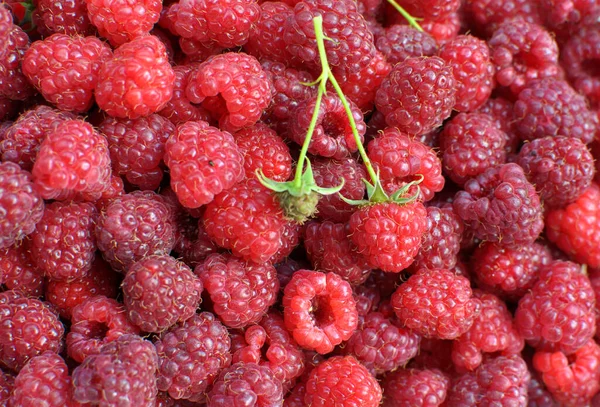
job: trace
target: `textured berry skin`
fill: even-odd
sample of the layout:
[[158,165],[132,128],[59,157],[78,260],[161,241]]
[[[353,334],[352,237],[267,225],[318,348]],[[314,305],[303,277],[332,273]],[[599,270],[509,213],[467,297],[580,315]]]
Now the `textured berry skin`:
[[73,399],[80,403],[90,403],[104,407],[116,405],[150,407],[155,405],[157,392],[155,376],[158,366],[158,357],[152,343],[134,335],[125,335],[101,347],[98,354],[88,356],[73,372]]
[[268,367],[258,365],[254,363],[235,363],[221,372],[212,389],[207,395],[209,407],[244,407],[249,405],[257,407],[273,407],[282,405],[283,401],[283,395],[281,383],[274,375],[272,371]]
[[600,252],[599,248],[600,236],[600,187],[593,183],[576,201],[561,209],[550,210],[546,216],[546,234],[548,239],[575,261],[593,268],[600,268]]
[[30,359],[47,351],[58,353],[62,350],[62,339],[64,332],[64,328],[57,315],[44,303],[38,299],[28,298],[17,292],[11,290],[0,293],[0,316],[3,322],[0,328],[0,364],[5,367],[18,372]]
[[388,62],[394,65],[405,60],[410,57],[415,57],[432,56],[438,54],[438,46],[434,38],[426,32],[420,31],[410,26],[395,24],[385,29],[384,35],[377,37],[376,42],[377,49],[384,54]]
[[324,273],[306,270],[298,270],[293,274],[292,278],[285,288],[283,299],[284,318],[285,326],[299,345],[307,350],[314,350],[320,354],[325,354],[331,352],[335,346],[351,337],[358,324],[358,315],[350,284],[334,273]]
[[392,69],[392,65],[388,62],[383,54],[377,51],[367,66],[358,72],[349,72],[339,76],[340,86],[346,97],[365,113],[373,111],[376,93],[383,81]]
[[58,3],[48,0],[39,0],[37,3],[37,8],[34,13],[38,18],[37,22],[38,26],[47,31],[53,33],[60,33],[70,35],[87,35],[92,33],[92,27],[87,14],[87,2],[84,0],[71,0]]
[[288,17],[292,16],[293,10],[291,6],[283,2],[262,2],[260,5],[260,16],[253,28],[251,33],[244,47],[247,52],[262,61],[269,63],[273,62],[286,64],[291,60],[292,56],[287,49],[284,36],[285,23]]
[[14,384],[14,377],[4,372],[0,371],[0,406],[7,407]]
[[508,246],[516,246],[533,243],[543,229],[544,225],[540,200],[533,185],[528,182],[521,167],[513,163],[492,167],[464,184],[464,191],[459,191],[455,196],[453,204],[454,210],[479,239],[492,242],[498,242]]
[[107,137],[113,170],[117,174],[124,176],[128,182],[139,187],[143,190],[154,190],[158,188],[163,177],[163,168],[162,162],[165,151],[165,144],[169,136],[175,132],[175,126],[168,120],[156,114],[145,117],[131,120],[106,117],[99,127],[100,132]]
[[437,407],[442,404],[446,397],[447,392],[450,385],[450,379],[438,369],[426,369],[422,370],[414,369],[399,369],[388,375],[387,375],[383,383],[384,398],[382,407],[410,407],[414,406],[431,407]]
[[556,403],[550,393],[546,388],[541,378],[534,371],[530,371],[531,375],[531,380],[529,384],[528,391],[528,407],[555,407]]
[[35,226],[42,218],[44,210],[44,203],[38,192],[35,190],[30,173],[22,169],[16,164],[9,162],[2,162],[0,165],[0,212],[4,213],[0,221],[0,248],[7,248],[11,246],[16,242],[21,240],[35,230]]
[[504,23],[495,31],[492,37],[488,42],[491,52],[491,57],[496,69],[495,78],[499,85],[508,88],[516,96],[531,80],[557,76],[559,72],[558,59],[558,47],[553,37],[542,26],[520,20],[512,20]]
[[155,195],[148,195],[132,193],[113,199],[101,212],[95,229],[97,244],[105,259],[114,270],[126,272],[133,263],[149,255],[169,254],[175,242],[174,226],[170,221],[169,208]]
[[514,104],[510,101],[506,99],[500,97],[496,98],[490,98],[477,112],[489,115],[494,121],[497,127],[505,133],[507,140],[505,148],[508,154],[512,153],[516,154],[518,150],[520,139],[514,129],[514,117],[513,108]]
[[110,47],[95,37],[72,37],[62,34],[55,34],[45,39],[34,42],[24,55],[22,65],[22,69],[25,76],[46,99],[62,110],[78,112],[85,112],[90,108],[93,102],[93,91],[98,81],[98,73],[103,62],[113,56]]
[[466,6],[476,26],[486,34],[490,35],[494,33],[503,22],[516,18],[523,20],[528,23],[542,24],[541,15],[538,4],[535,0],[506,0],[502,2],[498,2],[491,0],[471,0]]
[[450,178],[459,185],[463,185],[468,179],[473,178],[481,174],[486,170],[506,162],[506,146],[507,138],[504,132],[500,129],[489,115],[480,113],[461,113],[448,121],[440,134],[440,143],[443,154],[442,158],[445,170]]
[[160,332],[170,327],[176,323],[184,321],[194,315],[200,303],[202,288],[202,282],[193,274],[191,269],[183,263],[167,255],[147,256],[135,263],[129,268],[121,286],[129,320],[145,332]]
[[113,46],[118,46],[126,43],[134,39],[148,34],[155,23],[159,20],[162,7],[162,2],[158,0],[86,0],[88,15],[91,22],[98,30],[99,34],[108,39]]
[[577,200],[592,183],[595,170],[594,158],[584,143],[577,138],[555,137],[550,136],[534,140],[523,145],[516,161],[523,169],[529,180],[534,185],[545,205],[551,207],[562,207]]
[[575,91],[567,82],[554,78],[547,78],[532,82],[520,92],[514,106],[515,128],[521,139],[529,141],[547,136],[558,137],[578,138],[587,144],[593,140],[595,131],[598,125],[595,113],[589,110],[585,97]]
[[363,365],[351,356],[336,356],[328,359],[312,370],[306,384],[306,394],[304,400],[306,404],[312,407],[322,407],[335,405],[341,407],[359,406],[370,407],[378,406],[382,398],[382,390],[376,380]]
[[197,121],[178,125],[174,133],[166,142],[164,160],[170,171],[171,181],[171,187],[184,207],[191,208],[196,208],[209,203],[213,200],[214,196],[230,188],[244,177],[244,159],[231,134],[211,126],[207,122]]
[[26,100],[33,95],[33,88],[26,78],[23,74],[21,68],[22,59],[30,44],[29,35],[18,26],[12,24],[12,27],[7,35],[3,37],[3,44],[0,48],[0,96],[13,100]]
[[429,132],[440,126],[445,118],[449,117],[456,101],[456,81],[452,73],[452,68],[439,57],[413,57],[396,64],[377,92],[375,100],[378,111],[384,114],[387,125],[391,127],[397,127],[400,131],[413,136],[418,136]]
[[231,362],[230,347],[231,343],[227,329],[211,314],[206,312],[193,316],[185,322],[176,325],[166,332],[162,334],[155,344],[159,360],[159,371],[157,379],[158,390],[168,392],[170,396],[176,399],[184,399],[196,402],[203,402],[207,388],[215,381],[220,370],[229,366]]
[[366,260],[369,266],[389,272],[399,272],[405,269],[412,263],[420,248],[422,239],[427,227],[426,210],[422,203],[417,201],[408,204],[386,203],[379,203],[361,207],[353,213],[349,221],[350,229],[350,238],[356,246],[358,251]]
[[[115,50],[113,57],[105,61],[99,72],[99,80],[95,89],[95,96],[98,106],[108,114],[113,117],[134,119],[152,114],[163,109],[172,97],[175,80],[175,74],[169,63],[168,58],[164,44],[155,36],[148,35],[136,38]],[[143,83],[138,83],[138,79],[144,77]]]
[[24,244],[10,246],[4,249],[0,249],[0,284],[4,284],[5,287],[10,290],[15,290],[20,292],[27,296],[35,297],[39,297],[43,294],[44,288],[44,276],[37,267],[30,255],[29,245]]
[[600,81],[589,67],[589,63],[600,55],[596,45],[600,39],[600,29],[594,24],[589,24],[591,25],[582,27],[573,35],[569,39],[564,45],[561,50],[561,63],[570,81],[578,92],[586,97],[593,106],[598,106],[600,103]]
[[175,74],[175,78],[172,97],[166,104],[164,108],[157,113],[166,118],[176,125],[190,121],[210,121],[212,116],[202,107],[191,103],[188,99],[185,93],[190,76],[193,73],[196,66],[194,63],[187,65],[178,65],[172,68]]
[[402,0],[401,3],[411,15],[428,20],[443,20],[445,19],[458,10],[461,4],[460,0]]
[[229,131],[234,131],[253,124],[259,120],[265,108],[269,106],[272,97],[271,84],[267,75],[256,58],[247,54],[230,52],[224,54],[213,56],[199,66],[195,72],[190,76],[186,94],[190,102],[203,105],[219,122],[220,128]]

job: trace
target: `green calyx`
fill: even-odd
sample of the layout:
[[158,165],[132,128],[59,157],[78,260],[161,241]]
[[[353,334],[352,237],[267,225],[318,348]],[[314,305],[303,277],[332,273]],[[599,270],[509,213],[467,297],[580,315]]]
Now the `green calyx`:
[[[375,183],[372,183],[365,179],[362,180],[366,187],[368,199],[358,200],[354,200],[348,199],[340,195],[345,202],[351,205],[360,205],[358,206],[370,205],[385,202],[391,202],[399,204],[408,204],[418,199],[420,195],[420,189],[418,185],[423,181],[423,176],[419,174],[419,179],[408,183],[393,193],[392,195],[388,196],[384,190],[378,176]],[[414,186],[418,187],[416,193],[408,197],[405,196],[409,190],[409,189]]]

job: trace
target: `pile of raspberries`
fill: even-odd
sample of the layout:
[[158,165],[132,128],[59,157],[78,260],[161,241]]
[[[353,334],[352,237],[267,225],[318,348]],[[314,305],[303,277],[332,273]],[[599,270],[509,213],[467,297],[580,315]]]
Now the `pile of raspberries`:
[[[600,172],[600,0],[35,0],[4,0],[0,5],[0,407],[455,407],[600,406]],[[296,164],[307,152],[317,187],[343,186],[339,193],[315,195],[316,212],[304,222],[287,215],[280,193],[269,189],[264,179],[281,182],[299,179]],[[363,179],[377,172],[379,196],[391,196],[402,187],[410,199],[376,202]],[[338,85],[319,90],[323,54]],[[325,49],[319,49],[315,24],[322,17]],[[301,150],[311,123],[315,125],[310,142]]]

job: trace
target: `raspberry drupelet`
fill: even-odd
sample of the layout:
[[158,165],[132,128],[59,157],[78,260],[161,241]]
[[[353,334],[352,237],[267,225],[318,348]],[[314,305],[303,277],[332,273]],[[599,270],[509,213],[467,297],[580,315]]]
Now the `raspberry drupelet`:
[[4,249],[0,249],[0,283],[10,290],[16,290],[27,296],[36,297],[40,297],[44,292],[44,274],[39,270],[31,256],[31,252],[29,249],[29,244],[16,244],[12,246]]
[[284,37],[285,24],[287,19],[293,15],[293,7],[283,2],[262,2],[260,5],[260,16],[253,27],[251,33],[244,47],[245,51],[262,61],[270,63],[272,62],[279,63],[288,64],[292,57],[287,48]]
[[466,5],[466,10],[472,19],[475,26],[488,36],[492,35],[502,23],[516,18],[528,23],[542,24],[542,16],[538,1],[532,0],[505,0],[501,2],[497,2],[493,0],[471,0]]
[[0,96],[13,100],[26,100],[33,95],[33,88],[23,73],[21,67],[23,56],[30,44],[30,40],[28,34],[20,27],[16,25],[12,25],[11,29],[2,39],[3,44],[0,47]]
[[434,38],[426,32],[420,31],[411,26],[395,24],[385,29],[384,35],[377,37],[376,42],[377,49],[384,54],[388,62],[394,65],[405,60],[410,57],[435,56],[438,52],[438,46]]
[[382,384],[383,390],[383,407],[411,407],[416,405],[426,407],[437,407],[441,405],[446,398],[447,392],[450,385],[450,378],[438,369],[404,369],[400,368],[386,376]]
[[477,110],[477,113],[487,114],[495,122],[496,126],[506,134],[506,144],[505,148],[508,154],[517,153],[520,139],[514,128],[514,116],[513,109],[514,103],[504,98],[498,97],[496,98],[489,98],[485,104],[481,108]]
[[33,16],[37,16],[37,24],[50,33],[60,33],[68,35],[89,35],[93,33],[93,27],[89,20],[87,12],[87,2],[84,0],[71,0],[58,3],[51,0],[39,0]]

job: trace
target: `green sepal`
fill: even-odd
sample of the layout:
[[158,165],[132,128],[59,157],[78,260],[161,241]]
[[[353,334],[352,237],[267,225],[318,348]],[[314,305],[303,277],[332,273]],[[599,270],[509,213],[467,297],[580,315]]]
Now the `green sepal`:
[[[409,203],[417,200],[421,193],[420,190],[419,184],[423,181],[424,177],[423,175],[419,174],[419,179],[413,181],[406,184],[396,191],[391,195],[391,200],[396,203],[403,204]],[[401,198],[413,185],[417,185],[417,192],[413,195],[407,198]]]

